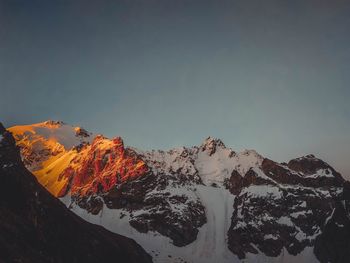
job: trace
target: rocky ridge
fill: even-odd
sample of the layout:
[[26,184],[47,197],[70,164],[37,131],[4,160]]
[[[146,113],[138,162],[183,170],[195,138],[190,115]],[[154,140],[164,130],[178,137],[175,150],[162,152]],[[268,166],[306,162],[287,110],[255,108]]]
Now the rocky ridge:
[[[60,194],[62,201],[73,211],[88,221],[102,225],[114,232],[120,233],[134,238],[152,254],[156,262],[184,262],[211,262],[216,259],[222,262],[240,262],[243,258],[248,262],[266,261],[309,262],[323,261],[328,258],[320,252],[327,242],[320,242],[327,231],[325,225],[332,212],[339,202],[346,182],[339,173],[326,163],[312,155],[301,157],[282,164],[265,158],[253,150],[246,150],[238,153],[229,148],[220,140],[209,137],[199,146],[178,148],[167,151],[158,150],[144,151],[123,146],[122,160],[132,158],[124,163],[114,160],[109,163],[110,153],[117,149],[112,140],[102,137],[104,147],[88,142],[73,149],[77,154],[68,162],[63,165],[50,166],[51,171],[55,171],[56,177],[64,178],[68,173],[74,183],[80,177],[87,177],[88,187],[76,188],[73,183]],[[118,173],[121,167],[127,167],[127,171],[138,171],[135,176],[128,176],[126,180],[119,180]],[[343,217],[349,217],[348,210],[339,210]],[[336,257],[344,260],[345,256],[336,251]],[[343,236],[336,235],[334,239],[339,239],[341,244]],[[117,169],[115,163],[122,164]]]

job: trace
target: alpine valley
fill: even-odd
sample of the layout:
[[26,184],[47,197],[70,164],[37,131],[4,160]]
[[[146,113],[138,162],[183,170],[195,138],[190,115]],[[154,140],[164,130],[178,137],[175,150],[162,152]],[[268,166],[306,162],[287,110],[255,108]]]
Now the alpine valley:
[[[264,157],[252,149],[238,152],[226,147],[221,140],[209,137],[198,146],[174,148],[166,151],[160,150],[147,151],[125,146],[121,137],[109,138],[89,132],[83,128],[71,126],[59,121],[48,121],[40,123],[9,128],[19,148],[24,165],[51,194],[56,197],[70,210],[87,222],[99,225],[114,233],[133,239],[146,250],[155,262],[222,262],[350,262],[350,184],[334,168],[313,155],[302,156],[285,163],[279,163]],[[2,169],[8,168],[4,162]]]

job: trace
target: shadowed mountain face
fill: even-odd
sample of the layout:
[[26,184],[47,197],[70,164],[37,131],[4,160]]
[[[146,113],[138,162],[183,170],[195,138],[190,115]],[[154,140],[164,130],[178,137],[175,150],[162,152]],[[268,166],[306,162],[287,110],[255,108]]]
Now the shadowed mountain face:
[[317,237],[315,244],[315,253],[321,262],[335,262],[344,263],[349,262],[350,256],[350,183],[345,181],[342,195],[340,195],[338,200],[336,200],[332,213],[326,221],[324,225],[322,230],[322,234]]
[[110,232],[99,226],[88,223],[71,212],[57,199],[50,194],[22,164],[19,150],[15,145],[15,141],[10,132],[6,131],[0,122],[0,262],[76,262],[152,262],[151,257],[133,240]]
[[100,135],[94,135],[83,129],[58,122],[48,121],[36,124],[9,128],[21,150],[21,157],[26,165],[42,185],[59,198],[72,211],[87,221],[101,225],[113,232],[135,239],[152,255],[155,262],[233,263],[238,262],[286,262],[290,263],[331,262],[349,262],[348,246],[350,242],[349,227],[349,185],[338,172],[325,162],[312,155],[303,156],[282,164],[265,158],[254,150],[236,152],[226,146],[221,140],[209,137],[199,146],[175,148],[167,151],[159,150],[145,151],[125,146],[120,136],[111,140]]

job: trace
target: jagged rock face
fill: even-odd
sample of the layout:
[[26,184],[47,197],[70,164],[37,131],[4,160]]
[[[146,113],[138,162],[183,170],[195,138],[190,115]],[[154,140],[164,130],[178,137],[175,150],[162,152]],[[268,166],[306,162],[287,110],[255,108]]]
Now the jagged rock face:
[[91,133],[90,133],[84,129],[80,127],[76,127],[75,130],[76,134],[74,134],[78,137],[90,137],[91,135]]
[[[242,258],[249,262],[278,260],[282,262],[296,261],[305,262],[318,262],[311,250],[326,230],[324,225],[337,203],[342,191],[344,180],[334,169],[324,162],[311,155],[295,159],[281,164],[265,158],[253,150],[236,152],[226,147],[222,141],[209,137],[199,146],[181,147],[167,151],[157,150],[147,151],[131,148],[125,148],[120,138],[110,140],[98,135],[93,141],[75,145],[52,166],[41,169],[42,178],[55,178],[55,184],[60,186],[65,185],[59,195],[64,203],[73,211],[90,222],[101,224],[114,232],[121,233],[134,238],[144,246],[157,262],[240,262]],[[329,259],[321,253],[318,258]],[[338,257],[340,252],[334,253]]]
[[315,245],[315,253],[320,262],[340,262],[342,263],[349,262],[350,256],[350,183],[346,182],[344,185],[342,194],[339,198],[335,203],[331,214],[326,220],[322,228],[322,233],[316,238]]
[[137,155],[134,151],[124,148],[123,142],[120,137],[110,140],[100,135],[93,137],[93,135],[80,127],[73,127],[60,122],[49,121],[39,124],[23,126],[16,126],[9,129],[14,135],[21,150],[22,157],[26,165],[35,175],[42,184],[54,195],[61,198],[67,194],[81,198],[85,196],[108,191],[117,185],[123,183],[128,180],[141,176],[146,173],[148,169],[146,164]]
[[21,161],[19,151],[15,146],[15,142],[11,134],[5,130],[0,123],[0,246],[0,262],[34,262],[38,263],[45,262],[74,262],[116,262],[152,262],[151,257],[135,242],[127,238],[110,232],[99,226],[89,224],[69,211],[62,203],[51,195],[40,185],[32,174],[26,170]]
[[[331,167],[327,164],[321,160],[314,157],[310,158],[311,157],[300,157],[302,158],[295,159],[289,162],[288,166],[282,165],[272,161],[268,159],[264,159],[262,164],[262,168],[263,172],[271,178],[281,183],[288,184],[299,184],[304,186],[313,187],[317,187],[342,186],[344,180],[339,173],[338,173]],[[300,169],[300,163],[305,163],[306,166],[312,166],[313,174],[309,169],[311,168],[304,168],[308,173],[303,173]]]
[[326,169],[331,168],[329,169],[333,170],[329,165],[325,163],[321,160],[314,157],[316,156],[313,155],[308,155],[303,157],[294,159],[289,161],[288,166],[292,170],[300,172],[306,175],[309,175],[316,174],[319,169]]
[[[318,173],[320,169],[329,169],[329,166],[313,157],[315,163],[323,164],[314,169],[315,173],[307,175],[291,170],[287,167],[267,159],[264,160],[260,168],[252,169],[243,177],[238,177],[237,173],[233,172],[228,186],[230,191],[237,194],[235,201],[231,226],[228,235],[229,248],[241,258],[245,258],[246,253],[257,253],[262,252],[267,255],[277,257],[285,247],[289,254],[295,255],[303,251],[305,247],[314,245],[315,237],[321,233],[322,226],[332,210],[335,203],[335,199],[340,193],[341,178],[336,174],[331,178],[332,174],[327,174],[323,172]],[[322,175],[333,180],[322,181]]]
[[[128,214],[130,225],[141,233],[156,232],[171,239],[174,245],[179,246],[184,246],[196,240],[198,229],[206,222],[205,211],[204,207],[192,192],[191,186],[183,182],[174,181],[178,179],[165,176],[161,177],[150,173],[145,176],[140,177],[139,179],[126,182],[107,192],[83,198],[78,197],[73,197],[74,202],[81,207],[94,214],[100,213],[104,203],[108,209],[119,209],[123,211],[124,215]],[[166,191],[171,188],[171,192]],[[184,187],[176,187],[180,185]]]
[[283,248],[286,248],[289,254],[295,255],[301,252],[308,246],[312,246],[315,238],[320,232],[320,228],[330,212],[333,204],[333,200],[329,194],[322,189],[313,189],[303,188],[299,186],[295,188],[291,186],[273,185],[252,185],[243,189],[236,198],[234,206],[234,213],[232,219],[231,227],[228,234],[229,240],[228,239],[229,248],[241,258],[245,258],[246,253],[258,253],[260,251],[269,256],[279,256]]
[[[150,231],[157,232],[170,238],[175,246],[185,246],[196,240],[199,228],[206,222],[205,209],[201,202],[190,192],[194,190],[189,185],[182,187],[177,187],[186,182],[180,182],[173,178],[169,178],[165,174],[163,178],[149,174],[148,178],[144,178],[122,186],[121,190],[121,195],[118,201],[122,203],[120,207],[126,209],[130,214],[130,225],[142,233],[146,233]],[[139,192],[143,192],[144,195],[141,197]],[[144,192],[140,188],[147,189]],[[135,201],[135,196],[139,197]]]
[[229,190],[232,194],[237,195],[239,194],[242,189],[251,185],[264,185],[268,184],[271,185],[275,185],[276,183],[268,178],[264,176],[259,176],[259,174],[252,169],[251,169],[243,176],[242,176],[235,170],[232,171],[231,176],[230,178],[225,180],[224,184],[225,188]]
[[225,148],[225,145],[221,140],[210,137],[209,137],[205,139],[205,140],[200,147],[201,152],[202,151],[206,151],[207,152],[209,156],[213,155],[218,147],[223,148]]
[[[198,233],[198,228],[205,223],[205,209],[197,199],[181,193],[170,194],[165,190],[173,185],[185,188],[190,178],[177,174],[156,176],[150,171],[144,161],[132,149],[125,149],[120,138],[116,138],[111,142],[97,137],[87,150],[82,150],[82,160],[79,155],[73,162],[77,169],[74,173],[70,165],[63,173],[63,177],[66,173],[73,178],[70,189],[72,198],[79,206],[96,215],[101,212],[104,203],[109,209],[123,209],[130,217],[129,224],[142,233],[153,231],[168,237],[178,246],[184,246],[194,241]],[[187,195],[191,190],[186,190]],[[176,206],[179,210],[173,210]],[[107,145],[112,143],[113,146]]]
[[69,190],[72,196],[82,197],[100,193],[105,193],[118,185],[143,175],[147,173],[148,168],[144,161],[133,151],[129,149],[125,149],[122,140],[119,136],[111,141],[101,136],[97,136],[93,141],[91,145],[87,145],[77,153],[76,157],[73,158],[70,165],[60,174],[60,178],[65,179],[67,183],[60,193],[59,197],[66,195]]
[[233,195],[237,195],[241,190],[243,187],[243,181],[244,177],[243,177],[235,170],[233,170],[230,177],[225,180],[224,183],[225,188],[229,190]]

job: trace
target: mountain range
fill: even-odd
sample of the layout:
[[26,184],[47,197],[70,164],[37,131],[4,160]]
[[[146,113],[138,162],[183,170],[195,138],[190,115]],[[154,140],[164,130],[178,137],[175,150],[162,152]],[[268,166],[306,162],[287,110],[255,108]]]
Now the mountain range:
[[[4,188],[2,192],[30,195],[37,209],[48,209],[52,206],[56,207],[51,224],[63,227],[62,220],[72,217],[79,227],[74,228],[77,233],[83,227],[87,229],[86,234],[107,236],[117,234],[115,243],[129,244],[127,252],[134,249],[144,262],[150,260],[138,245],[126,238],[132,238],[145,249],[155,262],[341,262],[350,262],[350,184],[330,165],[313,155],[302,156],[283,163],[273,161],[252,150],[237,152],[227,146],[219,139],[208,137],[200,145],[191,147],[180,147],[168,150],[155,150],[147,151],[125,146],[121,136],[110,139],[98,134],[93,134],[82,128],[69,125],[62,122],[49,120],[41,123],[11,127],[2,134],[12,134],[20,150],[21,158],[15,158],[20,170],[11,173],[28,181],[10,188],[11,182],[1,183]],[[83,247],[88,237],[81,237],[81,241],[69,241]],[[36,201],[38,190],[43,198],[55,204]],[[7,163],[1,163],[2,175],[10,169]],[[81,219],[103,227],[107,230],[85,223]],[[5,152],[1,155],[2,161],[7,158]],[[2,135],[1,146],[7,140]],[[10,194],[6,194],[1,200],[6,200]],[[49,235],[42,231],[43,238]],[[42,219],[40,225],[47,223]],[[71,212],[79,216],[79,220]]]

